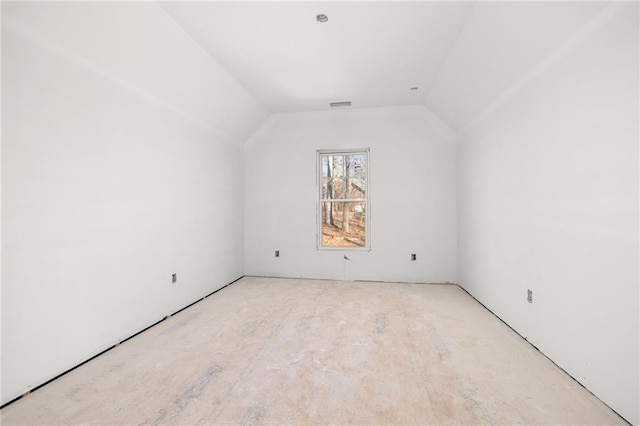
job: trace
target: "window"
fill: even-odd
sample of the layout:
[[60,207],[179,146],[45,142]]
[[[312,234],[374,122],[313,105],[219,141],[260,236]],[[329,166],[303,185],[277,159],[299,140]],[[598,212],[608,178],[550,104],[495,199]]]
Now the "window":
[[318,150],[318,239],[317,243],[319,249],[369,249],[369,219],[370,213],[368,178],[369,148],[358,150]]

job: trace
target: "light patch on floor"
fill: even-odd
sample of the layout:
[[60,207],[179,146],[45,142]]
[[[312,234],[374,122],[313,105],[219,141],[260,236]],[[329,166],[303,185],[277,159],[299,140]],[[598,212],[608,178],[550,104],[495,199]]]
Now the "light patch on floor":
[[33,424],[240,424],[244,425],[285,424],[626,424],[623,420],[455,285],[441,285],[347,282],[246,277],[1,410],[2,425]]

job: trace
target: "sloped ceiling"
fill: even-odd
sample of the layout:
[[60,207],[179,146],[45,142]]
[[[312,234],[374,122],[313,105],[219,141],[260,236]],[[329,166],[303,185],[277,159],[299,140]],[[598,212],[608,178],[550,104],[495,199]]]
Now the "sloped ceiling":
[[[161,2],[162,7],[269,112],[291,112],[329,109],[329,102],[352,101],[353,108],[424,104],[455,130],[459,130],[481,113],[501,94],[600,11],[607,3],[585,2],[256,2]],[[325,14],[330,19],[325,24],[316,21],[317,14]]]
[[453,128],[459,130],[487,108],[489,104],[553,51],[603,8],[607,3],[583,2],[483,2],[476,5],[448,58],[429,90],[426,100],[426,105]]
[[129,1],[118,2],[86,1],[56,2],[2,1],[2,31],[18,34],[78,66],[156,105],[170,110],[202,128],[237,144],[243,143],[268,114],[233,76],[199,46],[163,9],[153,2]]

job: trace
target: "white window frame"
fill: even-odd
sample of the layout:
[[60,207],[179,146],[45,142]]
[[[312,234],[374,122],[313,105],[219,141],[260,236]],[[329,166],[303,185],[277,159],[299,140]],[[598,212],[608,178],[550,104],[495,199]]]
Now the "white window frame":
[[[318,250],[327,251],[371,251],[371,213],[370,190],[370,148],[362,148],[360,149],[333,149],[317,150],[317,168],[316,172],[317,188],[316,202],[317,206],[317,224],[316,228],[317,238],[316,245]],[[327,202],[331,202],[331,199],[322,199],[322,155],[351,155],[353,154],[363,154],[365,157],[366,168],[365,173],[365,198],[343,199],[333,199],[334,202],[364,202],[366,206],[365,221],[365,247],[360,247],[349,246],[343,247],[326,247],[322,245],[322,203]]]

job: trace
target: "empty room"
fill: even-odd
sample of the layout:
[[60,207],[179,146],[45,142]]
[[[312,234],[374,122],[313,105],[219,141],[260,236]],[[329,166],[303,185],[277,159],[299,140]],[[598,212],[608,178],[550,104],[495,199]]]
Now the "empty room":
[[184,1],[59,2],[1,1],[1,274],[0,419],[3,424],[154,424],[640,424],[639,2],[484,2],[428,1],[354,2]]

